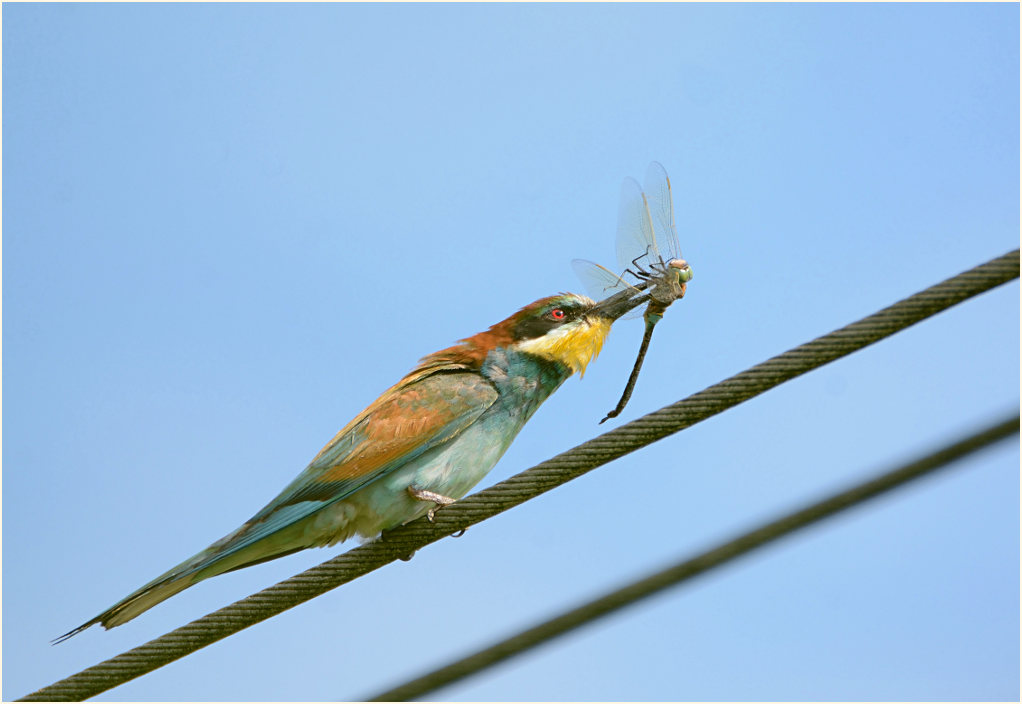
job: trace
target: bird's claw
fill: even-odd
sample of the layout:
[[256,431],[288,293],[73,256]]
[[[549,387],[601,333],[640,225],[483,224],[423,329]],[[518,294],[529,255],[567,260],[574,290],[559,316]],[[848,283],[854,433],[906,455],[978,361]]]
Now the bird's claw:
[[429,490],[418,488],[410,485],[407,489],[408,494],[413,498],[420,501],[427,501],[436,504],[426,512],[427,518],[430,523],[435,523],[435,513],[440,508],[454,503],[455,499],[443,495]]
[[[428,501],[435,504],[426,513],[427,520],[432,524],[436,524],[436,511],[443,507],[454,503],[456,499],[431,491],[418,488],[414,486],[409,486],[407,490],[408,494],[413,498],[420,501]],[[459,537],[465,534],[466,529],[464,528],[453,534],[451,537]]]

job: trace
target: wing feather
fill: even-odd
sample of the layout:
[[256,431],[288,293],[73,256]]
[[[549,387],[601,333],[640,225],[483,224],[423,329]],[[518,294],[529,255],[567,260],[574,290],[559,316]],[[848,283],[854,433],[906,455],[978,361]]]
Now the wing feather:
[[411,374],[386,392],[342,429],[280,494],[219,545],[208,557],[187,571],[198,572],[350,495],[370,483],[457,436],[491,406],[497,398],[497,390],[480,374],[452,366]]

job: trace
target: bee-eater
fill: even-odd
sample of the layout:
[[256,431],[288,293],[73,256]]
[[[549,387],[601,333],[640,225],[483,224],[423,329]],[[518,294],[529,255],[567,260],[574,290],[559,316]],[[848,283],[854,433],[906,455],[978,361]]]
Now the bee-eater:
[[65,639],[97,623],[108,629],[125,623],[164,600],[204,579],[313,547],[329,546],[357,535],[369,539],[464,496],[490,471],[537,408],[574,372],[582,373],[598,354],[614,320],[639,302],[621,294],[600,304],[577,294],[563,294],[538,300],[486,330],[422,359],[408,374],[348,423],[279,495],[237,529],[145,585],[94,618],[57,640]]

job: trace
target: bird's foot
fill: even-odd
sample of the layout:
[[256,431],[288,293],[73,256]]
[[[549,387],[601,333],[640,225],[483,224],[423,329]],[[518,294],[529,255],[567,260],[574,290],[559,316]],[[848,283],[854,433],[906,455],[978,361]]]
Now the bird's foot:
[[[412,550],[411,552],[403,556],[399,556],[399,559],[403,561],[409,561],[413,558],[416,553],[416,550]],[[382,531],[379,537],[381,541],[387,541],[389,534],[395,529],[388,529]]]
[[406,491],[416,500],[433,502],[437,505],[427,511],[427,518],[431,523],[435,523],[435,513],[438,508],[449,505],[455,502],[456,500],[438,493],[413,486],[409,486]]

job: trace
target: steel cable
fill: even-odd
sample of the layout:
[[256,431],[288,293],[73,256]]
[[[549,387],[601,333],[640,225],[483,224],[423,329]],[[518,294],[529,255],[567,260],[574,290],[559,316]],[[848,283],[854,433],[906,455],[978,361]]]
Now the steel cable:
[[908,297],[856,322],[790,350],[671,405],[612,430],[521,473],[438,511],[434,524],[422,518],[385,534],[382,538],[353,549],[308,570],[196,620],[155,639],[27,695],[23,701],[76,701],[89,698],[176,660],[199,649],[311,599],[397,559],[407,558],[416,550],[513,507],[604,464],[738,404],[788,380],[858,350],[967,299],[1019,277],[1019,250],[1015,250]]
[[767,523],[691,558],[631,583],[462,658],[368,698],[364,701],[410,701],[470,676],[671,587],[675,586],[809,525],[947,466],[951,463],[1019,432],[1020,417],[1016,415],[909,463]]

